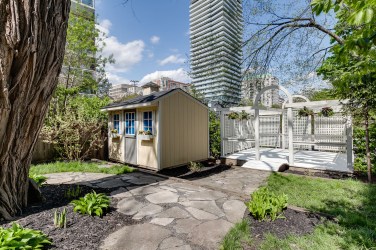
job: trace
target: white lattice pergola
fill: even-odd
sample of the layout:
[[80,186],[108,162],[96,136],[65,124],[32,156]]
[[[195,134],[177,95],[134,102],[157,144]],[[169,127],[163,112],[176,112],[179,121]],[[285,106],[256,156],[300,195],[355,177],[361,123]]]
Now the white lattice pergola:
[[[222,156],[228,158],[242,159],[248,161],[255,165],[256,161],[271,162],[277,164],[287,163],[292,166],[325,169],[337,171],[351,172],[353,168],[352,133],[351,117],[343,114],[341,104],[338,100],[320,101],[311,101],[302,95],[292,95],[284,88],[280,86],[270,86],[261,90],[257,95],[254,107],[236,107],[220,110],[221,120]],[[280,109],[260,110],[258,103],[263,93],[276,88],[287,94],[287,99]],[[249,120],[231,119],[227,116],[231,113],[243,111],[251,115]],[[312,110],[316,115],[299,118],[298,111],[305,106]],[[317,115],[325,107],[332,107],[334,114],[328,117]],[[306,102],[292,102],[298,98],[302,99]]]

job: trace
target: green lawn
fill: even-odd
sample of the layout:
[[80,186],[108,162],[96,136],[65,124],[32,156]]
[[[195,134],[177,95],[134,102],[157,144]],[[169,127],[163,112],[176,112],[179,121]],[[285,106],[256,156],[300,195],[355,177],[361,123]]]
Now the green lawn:
[[99,165],[95,163],[91,163],[75,161],[70,162],[57,162],[45,164],[32,165],[30,171],[30,176],[36,175],[40,175],[52,173],[69,172],[86,172],[97,173],[116,174],[116,175],[134,172],[135,170],[134,168],[124,165],[118,165],[108,168],[99,167]]
[[305,208],[309,210],[328,214],[335,217],[338,223],[328,221],[317,227],[313,233],[302,237],[292,236],[285,239],[281,240],[271,235],[261,244],[260,249],[368,249],[376,249],[376,185],[371,185],[352,180],[334,180],[314,178],[292,175],[272,174],[268,180],[268,188],[278,194],[283,193],[287,194],[289,204]]

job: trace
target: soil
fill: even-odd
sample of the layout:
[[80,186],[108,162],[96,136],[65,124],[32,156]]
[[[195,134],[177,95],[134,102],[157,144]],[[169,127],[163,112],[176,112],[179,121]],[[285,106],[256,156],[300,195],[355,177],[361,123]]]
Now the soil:
[[268,233],[272,234],[277,237],[282,239],[292,234],[294,235],[301,236],[307,234],[312,233],[314,229],[318,224],[322,223],[323,218],[318,214],[300,211],[292,210],[294,209],[287,208],[283,213],[284,218],[277,219],[274,221],[259,221],[253,218],[252,214],[248,214],[247,216],[250,222],[250,230],[253,238],[256,242],[255,246],[259,245]]
[[215,161],[211,161],[210,160],[201,162],[203,164],[203,168],[200,171],[196,172],[190,171],[190,170],[187,165],[169,169],[164,169],[159,172],[161,174],[172,177],[176,177],[184,179],[197,179],[205,177],[225,171],[231,169],[231,166],[216,163]]
[[[73,212],[73,208],[69,203],[72,199],[65,198],[65,194],[68,189],[76,187],[76,185],[45,185],[41,187],[42,194],[45,198],[45,202],[31,205],[30,207],[26,208],[22,216],[11,222],[1,222],[2,227],[10,227],[12,223],[16,222],[25,227],[40,230],[52,240],[52,245],[47,249],[77,249],[88,250],[98,249],[102,242],[108,235],[126,225],[130,225],[143,222],[133,220],[131,216],[127,216],[115,211],[116,201],[113,200],[109,210],[102,218],[83,215]],[[67,228],[56,228],[53,222],[55,210],[62,211],[65,207],[67,211]],[[94,190],[98,193],[104,193],[108,195],[112,190],[110,189],[90,188],[86,186],[80,186],[82,189],[82,196]]]

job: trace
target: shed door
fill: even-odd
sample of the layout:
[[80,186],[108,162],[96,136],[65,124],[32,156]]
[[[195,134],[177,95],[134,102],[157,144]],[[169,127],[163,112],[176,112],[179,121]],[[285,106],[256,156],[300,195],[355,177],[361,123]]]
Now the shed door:
[[133,164],[137,165],[137,150],[136,129],[136,112],[135,110],[131,110],[129,111],[125,111],[124,117],[125,119],[125,129],[124,127],[125,142],[124,144],[125,148],[124,153],[125,151],[124,157],[126,158],[123,160],[127,163]]

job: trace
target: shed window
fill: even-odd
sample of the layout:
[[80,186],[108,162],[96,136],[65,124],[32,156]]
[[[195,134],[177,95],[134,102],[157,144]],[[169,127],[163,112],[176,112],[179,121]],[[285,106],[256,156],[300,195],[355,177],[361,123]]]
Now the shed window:
[[125,134],[128,135],[135,135],[135,112],[126,112],[125,115]]
[[152,111],[146,111],[148,112],[143,112],[143,130],[146,131],[150,131],[151,133],[153,132],[152,129],[153,124],[152,123]]
[[113,117],[113,128],[116,129],[118,134],[120,134],[120,115],[118,114],[114,114]]

